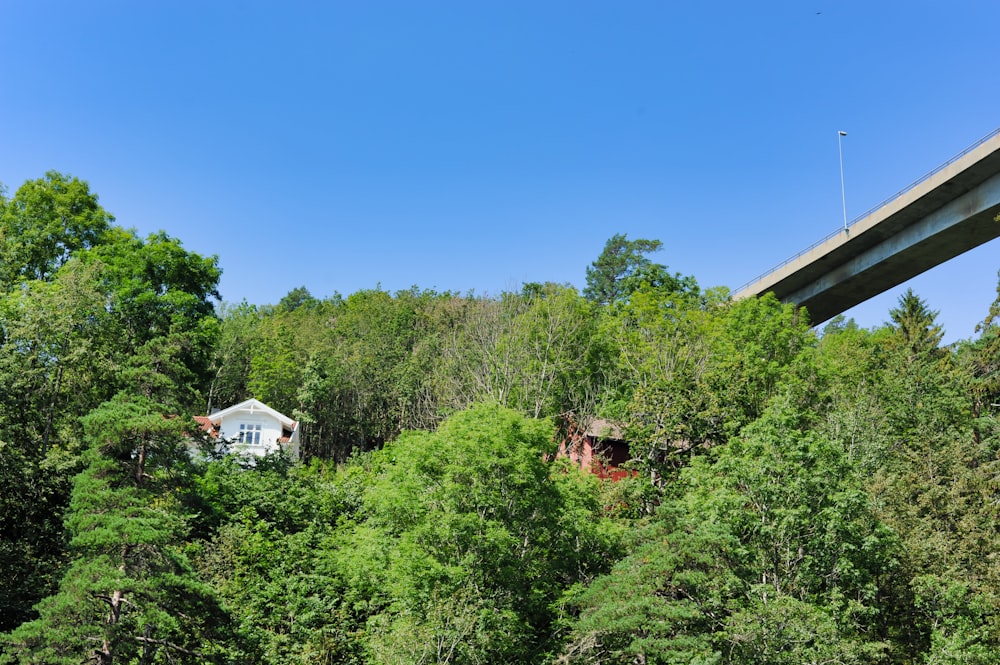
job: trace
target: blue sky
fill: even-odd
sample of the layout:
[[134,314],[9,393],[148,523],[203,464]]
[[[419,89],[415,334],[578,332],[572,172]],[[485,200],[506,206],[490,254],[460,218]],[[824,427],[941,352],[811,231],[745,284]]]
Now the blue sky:
[[[10,190],[52,168],[85,179],[121,224],[146,232],[164,229],[194,251],[220,256],[224,300],[271,304],[300,284],[319,297],[380,286],[391,291],[411,287],[495,294],[528,281],[568,282],[582,288],[585,270],[613,233],[663,240],[664,250],[654,258],[708,286],[738,286],[842,225],[837,131],[842,129],[848,217],[857,216],[1000,126],[997,37],[1000,3],[797,0],[759,3],[495,1],[171,2],[5,0],[0,7],[0,180]],[[1000,246],[991,242],[849,312],[863,327],[881,324],[907,285],[939,312],[949,341],[970,336],[996,295]]]

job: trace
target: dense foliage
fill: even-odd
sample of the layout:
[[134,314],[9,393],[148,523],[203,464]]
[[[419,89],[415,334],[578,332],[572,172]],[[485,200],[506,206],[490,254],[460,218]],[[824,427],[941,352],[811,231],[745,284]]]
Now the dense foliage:
[[[53,171],[0,198],[0,580],[0,662],[19,663],[777,663],[1000,663],[1000,486],[1000,297],[989,306],[977,338],[943,348],[935,311],[908,291],[882,327],[867,331],[839,318],[815,332],[805,312],[769,297],[736,301],[648,259],[661,242],[615,235],[587,270],[587,289],[537,282],[497,295],[371,290],[319,299],[300,286],[274,305],[219,304],[217,258],[199,256],[163,232],[144,237],[117,226],[85,182]],[[301,422],[303,461],[272,456],[254,462],[206,453],[190,415],[255,397]],[[598,417],[619,424],[629,442],[634,476],[605,482],[556,455],[557,444]]]

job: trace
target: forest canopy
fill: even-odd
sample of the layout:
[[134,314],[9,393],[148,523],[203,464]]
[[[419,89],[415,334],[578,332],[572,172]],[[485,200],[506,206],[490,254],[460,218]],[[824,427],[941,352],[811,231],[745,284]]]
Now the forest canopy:
[[[1000,287],[975,338],[944,346],[935,311],[914,292],[905,292],[883,326],[867,330],[841,318],[814,330],[805,311],[767,296],[737,301],[651,260],[662,241],[614,235],[586,271],[586,288],[539,282],[493,296],[411,289],[391,293],[378,288],[317,299],[302,285],[274,304],[220,303],[218,257],[200,256],[163,231],[144,237],[118,225],[83,180],[52,171],[0,198],[0,551],[0,663],[717,663],[1000,663],[1000,544],[997,531],[1000,380]],[[300,422],[302,460],[190,454],[200,432],[192,417],[254,397]],[[618,425],[630,451],[624,480],[602,480],[556,451],[597,419]]]

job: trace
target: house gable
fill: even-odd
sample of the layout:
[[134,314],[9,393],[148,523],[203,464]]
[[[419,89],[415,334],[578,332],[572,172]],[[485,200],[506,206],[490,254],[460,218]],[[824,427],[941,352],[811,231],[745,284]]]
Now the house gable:
[[208,435],[225,443],[233,453],[260,457],[273,452],[283,451],[293,459],[298,459],[299,429],[297,422],[256,399],[252,398],[233,406],[196,419]]

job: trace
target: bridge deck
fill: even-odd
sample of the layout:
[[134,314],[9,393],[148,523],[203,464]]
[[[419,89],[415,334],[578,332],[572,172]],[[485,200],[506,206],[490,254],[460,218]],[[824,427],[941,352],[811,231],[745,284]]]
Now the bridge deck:
[[735,292],[734,299],[772,292],[781,300],[806,307],[814,324],[820,323],[933,267],[999,236],[1000,228],[1000,130],[999,129],[874,210],[856,219],[847,229],[842,229]]

